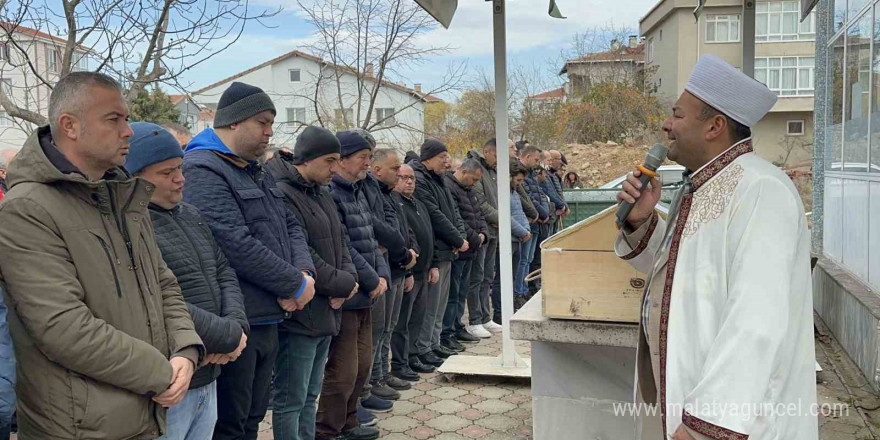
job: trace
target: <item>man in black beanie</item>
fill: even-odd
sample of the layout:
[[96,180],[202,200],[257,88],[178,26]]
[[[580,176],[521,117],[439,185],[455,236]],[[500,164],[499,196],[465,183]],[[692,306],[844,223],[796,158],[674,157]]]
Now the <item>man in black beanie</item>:
[[340,221],[335,202],[327,187],[340,157],[340,143],[334,134],[322,127],[307,127],[297,138],[293,153],[279,151],[265,166],[276,180],[278,188],[284,193],[286,205],[304,227],[311,255],[320,281],[316,286],[316,297],[303,309],[295,312],[279,326],[279,351],[274,373],[273,426],[274,440],[314,440],[318,396],[321,391],[325,367],[333,338],[339,333],[343,303],[358,292],[357,274],[345,241],[345,231]]
[[438,140],[428,139],[421,147],[420,160],[410,163],[416,174],[416,197],[427,206],[435,237],[435,251],[433,257],[434,262],[428,275],[428,282],[430,286],[428,306],[420,333],[416,341],[415,347],[420,361],[425,364],[436,366],[442,365],[443,361],[456,352],[443,347],[440,340],[443,316],[447,305],[450,286],[452,262],[456,257],[456,252],[466,252],[469,248],[463,221],[457,210],[456,203],[452,195],[443,183],[443,177],[450,168],[450,159],[445,145]]
[[184,176],[188,182],[184,190],[184,200],[199,209],[239,279],[250,329],[247,345],[238,360],[223,366],[218,383],[218,419],[213,439],[256,439],[259,425],[267,410],[272,373],[278,349],[278,325],[293,312],[305,308],[314,295],[315,270],[303,231],[295,216],[284,206],[283,195],[257,160],[267,150],[273,131],[275,108],[270,98],[259,88],[234,81],[220,98],[213,129],[205,129],[187,145],[183,163]]

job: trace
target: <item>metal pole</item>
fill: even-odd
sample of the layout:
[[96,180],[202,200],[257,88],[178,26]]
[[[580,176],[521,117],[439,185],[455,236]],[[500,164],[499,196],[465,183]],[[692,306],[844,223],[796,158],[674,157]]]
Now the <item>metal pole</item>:
[[756,19],[755,8],[755,4],[754,0],[744,0],[743,6],[742,33],[741,37],[742,45],[742,72],[750,77],[754,77],[755,43]]
[[513,342],[510,338],[509,320],[513,313],[513,280],[509,175],[508,124],[506,62],[505,0],[493,0],[494,59],[495,81],[495,126],[497,157],[497,188],[498,192],[500,277],[503,327],[502,332],[502,349],[501,366],[508,368],[523,366],[523,361],[518,359]]

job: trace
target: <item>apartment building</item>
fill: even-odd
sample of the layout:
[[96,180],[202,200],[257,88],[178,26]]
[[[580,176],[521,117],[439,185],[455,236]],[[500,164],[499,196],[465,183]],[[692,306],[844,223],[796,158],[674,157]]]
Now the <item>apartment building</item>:
[[[792,164],[809,160],[812,156],[815,73],[814,44],[816,32],[815,14],[811,13],[802,21],[799,1],[759,0],[746,0],[749,7],[754,7],[755,18],[754,77],[779,95],[779,100],[769,113],[753,130],[757,154],[777,164]],[[713,54],[741,69],[743,65],[743,22],[744,0],[706,0],[701,13],[695,19],[696,0],[659,0],[639,22],[640,32],[645,40],[645,70],[652,72],[645,80],[655,87],[660,98],[670,104],[675,101],[685,86],[691,71],[699,57],[705,54]]]

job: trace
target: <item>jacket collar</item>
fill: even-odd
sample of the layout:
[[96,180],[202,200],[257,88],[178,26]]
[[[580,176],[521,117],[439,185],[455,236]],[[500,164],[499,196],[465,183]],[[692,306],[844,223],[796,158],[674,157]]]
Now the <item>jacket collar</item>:
[[695,191],[741,156],[753,152],[752,142],[751,138],[746,138],[730,147],[730,148],[716,157],[711,161],[690,175],[690,181],[692,186],[692,190]]

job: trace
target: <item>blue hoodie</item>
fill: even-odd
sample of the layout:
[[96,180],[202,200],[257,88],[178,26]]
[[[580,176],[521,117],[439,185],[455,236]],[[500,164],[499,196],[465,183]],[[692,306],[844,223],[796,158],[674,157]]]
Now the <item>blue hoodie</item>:
[[283,193],[276,187],[273,177],[256,161],[246,162],[230,150],[211,128],[201,131],[187,146],[183,164],[183,172],[187,181],[184,191],[184,201],[197,207],[205,218],[215,238],[238,276],[240,286],[245,299],[246,314],[251,325],[278,323],[289,315],[276,303],[279,298],[299,297],[305,288],[303,272],[315,273],[303,230],[296,218],[285,206]]

